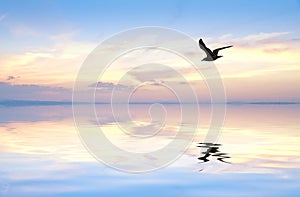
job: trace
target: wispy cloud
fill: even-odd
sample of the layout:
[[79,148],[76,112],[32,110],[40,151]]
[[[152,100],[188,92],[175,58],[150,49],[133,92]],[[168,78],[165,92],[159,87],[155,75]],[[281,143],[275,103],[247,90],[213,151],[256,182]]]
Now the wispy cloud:
[[0,96],[0,100],[12,100],[10,99],[17,100],[48,100],[50,101],[71,100],[71,90],[65,88],[35,85],[16,85],[9,83],[4,82],[0,82],[0,92],[3,92]]
[[9,81],[15,79],[15,77],[13,76],[8,76],[6,80]]
[[298,40],[292,39],[286,36],[290,34],[289,32],[272,32],[270,33],[262,33],[240,37],[234,37],[231,35],[225,35],[215,39],[217,41],[212,45],[217,46],[225,44],[233,44],[234,46],[231,50],[223,51],[222,52],[226,58],[221,59],[215,62],[216,65],[223,64],[217,68],[219,68],[223,77],[243,77],[247,76],[252,77],[264,75],[268,78],[270,73],[265,70],[270,70],[273,74],[277,69],[280,73],[282,69],[287,70],[300,70],[295,67],[295,65],[299,65],[300,60],[298,55],[300,51],[299,47],[300,43]]
[[236,39],[239,41],[262,41],[275,38],[278,37],[290,34],[290,32],[274,32],[268,33],[260,32],[262,33],[251,35],[249,35],[240,39]]
[[57,34],[53,35],[50,36],[50,39],[56,43],[60,42],[64,42],[73,40],[76,35],[79,31],[80,30],[72,30],[74,31],[70,31]]
[[289,49],[288,47],[283,45],[284,46],[273,46],[273,47],[271,46],[268,48],[264,50],[264,52],[274,54],[282,53],[288,51]]
[[40,35],[39,32],[38,32],[31,27],[28,26],[24,24],[20,24],[10,27],[10,30],[12,34],[19,37],[34,36],[38,36]]
[[256,46],[255,45],[269,42],[273,42],[277,40],[282,41],[282,37],[286,36],[291,34],[291,32],[261,32],[257,34],[252,34],[241,37],[236,37],[232,34],[225,34],[221,36],[218,38],[209,38],[208,41],[211,42],[216,42],[211,44],[224,44],[229,43],[234,45],[235,46],[251,46],[252,48]]
[[6,80],[9,81],[14,80],[18,78],[20,78],[20,76],[15,76],[9,75],[11,76],[8,76]]
[[113,89],[118,90],[123,90],[129,87],[126,86],[121,84],[116,84],[109,82],[98,82],[93,84],[92,83],[89,87],[98,89],[99,90],[108,91],[112,91]]
[[[250,79],[238,82],[246,86],[251,80],[255,81],[257,76],[267,81],[275,81],[273,73],[283,81],[289,78],[288,73],[299,73],[299,52],[300,40],[287,38],[288,32],[275,32],[271,33],[261,33],[254,35],[249,35],[242,37],[235,37],[229,33],[218,38],[205,40],[212,48],[221,46],[224,44],[234,44],[233,48],[229,50],[225,50],[220,53],[225,57],[214,62],[220,72],[222,79]],[[15,85],[29,84],[36,84],[45,87],[61,86],[71,88],[79,68],[86,57],[90,53],[97,43],[85,41],[77,41],[74,37],[77,31],[51,36],[52,45],[41,49],[37,48],[20,54],[2,55],[0,59],[1,70],[0,79],[7,82],[14,82]],[[101,82],[91,84],[90,87],[95,87],[102,98],[109,98],[109,95],[103,95],[114,88],[123,89],[132,84],[130,83],[122,83],[118,86],[117,82],[125,73],[134,84],[147,80],[153,83],[149,92],[145,91],[145,95],[141,95],[141,99],[147,98],[158,88],[160,83],[155,82],[181,81],[170,70],[174,69],[178,71],[189,81],[198,81],[203,79],[192,65],[176,55],[163,51],[149,49],[133,51],[115,60],[102,77]],[[136,66],[153,63],[153,62],[170,66],[169,70],[162,67],[156,68],[149,66],[149,69],[134,69]],[[237,90],[232,91],[236,95],[242,92],[243,86],[235,86],[236,81],[231,81],[227,83],[228,89],[234,88]],[[261,93],[261,99],[268,94],[267,91],[261,91],[273,87],[271,84],[270,87],[256,87],[256,91]],[[294,87],[299,81],[293,78],[295,81],[289,81],[288,85]],[[201,58],[201,52],[199,48],[199,54],[191,54],[196,58]],[[30,92],[30,88],[22,86],[26,93],[25,89]],[[22,78],[15,80],[15,76],[22,76]],[[287,87],[279,86],[283,91]],[[55,95],[52,88],[50,95]],[[294,89],[288,94],[298,96],[293,94]],[[60,92],[56,97],[61,98]],[[274,99],[277,93],[273,93]],[[198,92],[203,91],[200,88]],[[153,95],[157,97],[161,95]],[[10,87],[14,89],[17,87]]]
[[73,87],[73,81],[79,68],[86,57],[92,50],[95,47],[96,43],[85,41],[76,41],[72,38],[72,34],[68,34],[68,36],[59,35],[52,39],[53,43],[47,46],[28,49],[23,52],[7,54],[0,54],[0,66],[1,64],[0,80],[5,81],[8,76],[23,76],[17,83],[28,84],[33,84],[56,86]]
[[0,22],[4,20],[6,18],[6,14],[1,14],[0,17]]

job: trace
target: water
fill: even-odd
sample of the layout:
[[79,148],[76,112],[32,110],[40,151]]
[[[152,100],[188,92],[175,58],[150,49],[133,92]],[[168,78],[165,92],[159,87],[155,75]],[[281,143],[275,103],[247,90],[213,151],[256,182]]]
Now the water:
[[[81,142],[74,125],[71,106],[38,106],[0,107],[0,196],[136,196],[263,196],[299,196],[300,174],[300,121],[300,105],[228,105],[224,126],[217,142],[210,144],[203,142],[210,120],[210,106],[200,106],[200,124],[194,141],[182,157],[170,165],[154,172],[142,174],[129,174],[115,170],[100,163],[93,157],[89,153]],[[108,105],[96,105],[99,121],[107,134],[115,145],[130,150],[147,151],[164,146],[172,137],[172,129],[177,128],[179,119],[177,105],[169,105],[165,108],[170,112],[166,120],[170,133],[160,136],[160,140],[153,141],[147,145],[135,142],[123,136],[117,126]],[[132,105],[131,110],[132,116],[138,124],[145,124],[151,120],[148,111],[149,105]]]

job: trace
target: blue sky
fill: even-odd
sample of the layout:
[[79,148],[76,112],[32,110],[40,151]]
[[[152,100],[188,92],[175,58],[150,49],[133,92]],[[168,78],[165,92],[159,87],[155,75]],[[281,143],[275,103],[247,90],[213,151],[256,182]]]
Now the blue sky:
[[[294,87],[299,83],[296,76],[300,71],[300,60],[297,55],[300,50],[299,37],[300,0],[274,1],[269,0],[263,1],[230,0],[200,1],[193,0],[183,1],[178,0],[152,1],[125,0],[99,1],[73,1],[69,0],[53,1],[39,1],[35,0],[21,1],[0,0],[0,64],[1,68],[0,81],[7,90],[11,86],[18,86],[18,88],[12,87],[11,90],[17,89],[21,86],[26,88],[32,85],[41,86],[51,86],[50,89],[60,87],[69,89],[51,95],[65,94],[70,91],[78,70],[85,57],[103,40],[114,34],[131,28],[143,26],[160,26],[180,30],[196,39],[203,37],[212,48],[224,44],[235,44],[234,48],[223,52],[226,57],[216,62],[222,76],[228,89],[229,93],[234,92],[233,100],[242,100],[246,98],[235,95],[245,94],[239,90],[247,84],[258,81],[263,81],[267,78],[272,81],[267,80],[271,89],[274,85],[283,88],[275,92],[269,92],[265,89],[255,90],[258,84],[254,84],[247,98],[266,92],[263,96],[250,98],[256,100],[278,99],[285,100],[300,100],[300,95],[293,93],[299,90]],[[51,100],[65,100],[70,95],[63,95],[51,98]],[[235,78],[240,78],[241,87],[235,87]],[[41,98],[50,87],[45,87],[45,91],[35,98]],[[6,98],[13,99],[16,94],[7,94]],[[281,92],[288,89],[287,96],[282,97]],[[263,73],[265,78],[259,79]],[[254,54],[255,58],[247,55]],[[22,98],[21,94],[16,98]]]
[[[300,2],[295,0],[279,1],[249,1],[243,0],[239,1],[229,0],[224,1],[220,0],[212,1],[182,1],[176,0],[156,1],[141,1],[135,0],[123,1],[119,0],[105,1],[89,1],[75,2],[70,0],[54,1],[39,1],[35,0],[23,1],[2,1],[0,3],[0,14],[6,16],[0,27],[1,37],[1,43],[5,43],[16,47],[15,50],[30,44],[42,45],[48,41],[45,37],[70,31],[76,31],[80,32],[75,38],[79,40],[99,40],[112,34],[126,29],[141,26],[163,26],[177,29],[186,33],[193,35],[199,35],[209,37],[221,36],[225,34],[232,34],[236,36],[243,36],[263,32],[278,32],[282,31],[293,32],[292,36],[299,35],[299,27],[297,18],[300,18]],[[40,38],[33,38],[25,39],[10,34],[10,28],[21,24],[41,34]],[[2,45],[2,51],[5,45]]]

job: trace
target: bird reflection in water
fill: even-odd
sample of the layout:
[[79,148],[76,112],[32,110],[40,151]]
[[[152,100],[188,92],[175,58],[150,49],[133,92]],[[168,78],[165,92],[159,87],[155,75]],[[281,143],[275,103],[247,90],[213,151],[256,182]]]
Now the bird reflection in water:
[[231,158],[227,153],[222,153],[219,149],[221,145],[222,144],[206,143],[198,143],[200,144],[196,147],[200,147],[203,151],[201,152],[201,156],[197,158],[203,163],[208,162],[213,157],[217,159],[217,160],[225,163],[229,163],[230,165],[230,162],[224,160]]

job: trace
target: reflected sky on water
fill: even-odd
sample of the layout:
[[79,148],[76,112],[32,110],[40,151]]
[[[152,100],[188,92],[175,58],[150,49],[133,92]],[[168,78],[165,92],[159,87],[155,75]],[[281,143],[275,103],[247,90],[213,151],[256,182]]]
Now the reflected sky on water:
[[[130,196],[134,195],[153,196],[198,196],[202,195],[213,196],[298,196],[300,182],[299,178],[300,156],[300,127],[299,123],[300,111],[300,105],[228,105],[226,119],[218,141],[212,144],[203,144],[203,140],[207,131],[210,121],[210,106],[200,105],[200,124],[193,142],[183,156],[169,166],[153,172],[144,174],[130,174],[117,171],[100,163],[90,155],[81,142],[74,124],[71,106],[44,106],[0,107],[0,196],[77,196],[81,195]],[[100,123],[107,137],[116,145],[129,150],[146,151],[165,146],[175,134],[179,124],[178,105],[167,105],[165,109],[169,111],[165,125],[166,131],[155,140],[145,144],[137,142],[125,136],[118,126],[108,105],[97,105],[96,109]],[[137,125],[145,125],[149,122],[148,105],[132,105],[130,109],[133,119]],[[97,126],[95,122],[90,124]]]

